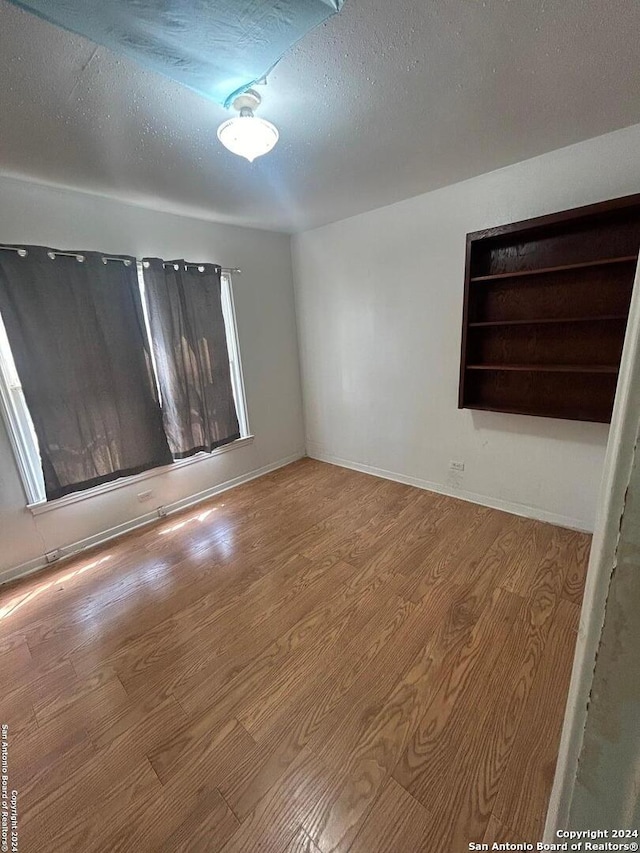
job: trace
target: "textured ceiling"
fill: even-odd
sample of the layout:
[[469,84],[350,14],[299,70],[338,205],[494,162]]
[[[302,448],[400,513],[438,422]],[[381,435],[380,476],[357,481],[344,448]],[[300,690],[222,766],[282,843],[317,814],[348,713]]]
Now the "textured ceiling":
[[278,125],[282,139],[272,153],[250,164],[222,149],[216,138],[216,128],[230,113],[195,94],[0,0],[0,173],[94,192],[161,209],[276,230],[297,231],[377,207],[640,121],[640,1],[629,0],[347,0],[342,12],[306,36],[271,73],[259,114]]

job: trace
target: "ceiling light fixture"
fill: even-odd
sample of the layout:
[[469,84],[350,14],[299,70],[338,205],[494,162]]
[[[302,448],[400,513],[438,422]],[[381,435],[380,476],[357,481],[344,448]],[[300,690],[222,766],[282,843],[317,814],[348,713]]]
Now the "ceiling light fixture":
[[262,101],[259,94],[253,90],[249,89],[234,99],[232,107],[238,111],[240,115],[226,121],[219,126],[217,133],[218,139],[228,150],[237,155],[244,157],[251,162],[257,157],[265,154],[272,150],[280,137],[277,128],[269,122],[254,115],[254,111]]

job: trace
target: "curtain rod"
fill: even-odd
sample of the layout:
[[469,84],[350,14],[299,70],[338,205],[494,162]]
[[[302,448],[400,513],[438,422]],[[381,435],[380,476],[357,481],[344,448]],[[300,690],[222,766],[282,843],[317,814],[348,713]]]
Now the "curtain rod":
[[[74,257],[80,262],[85,261],[85,256],[81,253],[48,250],[47,254],[52,260],[57,256]],[[11,251],[15,251],[21,257],[26,257],[29,251],[25,248],[5,245],[0,245],[0,250]],[[104,263],[111,261],[119,261],[128,266],[132,263],[132,259],[115,256],[103,255],[102,259]],[[241,274],[240,268],[231,268],[221,267],[221,271],[226,274]],[[203,264],[193,263],[189,263],[185,266],[198,268],[203,266]],[[171,262],[164,262],[165,267],[175,265]]]
[[[241,274],[241,269],[237,268],[221,267],[221,272],[228,274]],[[184,264],[185,268],[196,268],[200,271],[204,270],[205,263],[189,263]],[[178,261],[167,261],[163,263],[163,267],[172,267],[176,268],[178,265]]]
[[[235,273],[242,274],[242,270],[238,269],[238,267],[220,267],[220,272],[226,273],[228,275]],[[206,264],[200,263],[198,264],[194,263],[185,263],[186,270],[190,267],[203,273]],[[162,266],[165,267],[178,267],[178,261],[163,261]],[[148,266],[148,262],[143,261],[142,266]],[[217,267],[217,264],[213,265]]]
[[[48,250],[47,254],[49,258],[53,259],[57,256],[74,257],[80,262],[85,261],[85,255],[79,252],[71,252]],[[0,245],[0,250],[11,251],[17,252],[19,256],[24,257],[28,256],[28,250],[24,248],[4,245]],[[131,265],[132,261],[130,258],[125,258],[117,256],[113,256],[103,255],[102,259],[104,263],[111,261],[118,261],[123,263],[127,266]]]

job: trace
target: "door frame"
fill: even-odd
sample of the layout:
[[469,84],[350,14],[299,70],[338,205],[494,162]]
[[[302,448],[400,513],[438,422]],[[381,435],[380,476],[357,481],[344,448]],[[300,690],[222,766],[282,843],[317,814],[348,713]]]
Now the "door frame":
[[556,768],[543,837],[544,842],[557,841],[556,832],[567,827],[576,781],[588,711],[588,706],[597,654],[606,614],[606,605],[616,557],[621,521],[635,453],[640,421],[640,261],[636,273],[612,416],[596,513],[596,517],[573,666]]

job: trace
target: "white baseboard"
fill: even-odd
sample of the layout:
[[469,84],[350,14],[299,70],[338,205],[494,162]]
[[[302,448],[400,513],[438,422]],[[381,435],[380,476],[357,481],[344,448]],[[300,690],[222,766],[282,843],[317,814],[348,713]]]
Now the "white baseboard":
[[[189,508],[221,493],[238,486],[299,460],[305,456],[304,450],[229,480],[165,506],[166,515],[170,515]],[[158,512],[154,510],[148,513],[79,541],[57,549],[61,555],[54,565],[90,548],[103,544],[128,532],[159,520]],[[49,565],[44,555],[12,568],[0,571],[0,585],[1,585],[41,570]]]
[[500,499],[463,490],[450,489],[443,485],[415,477],[400,474],[372,466],[351,461],[308,447],[307,455],[311,458],[379,477],[485,506],[520,516],[554,524],[558,526],[590,533],[593,529],[581,519],[565,516],[539,508]]
[[[581,520],[546,511],[542,509],[486,496],[462,490],[449,489],[440,484],[415,477],[400,474],[372,466],[354,462],[314,449],[309,449],[306,455],[314,459],[427,490],[514,514],[586,532],[592,532],[590,527]],[[305,456],[304,450],[292,455],[165,506],[167,515],[171,515],[298,460]],[[107,542],[130,531],[159,519],[156,510],[59,549],[60,557],[57,563],[88,549]],[[43,569],[48,565],[43,555],[12,568],[0,571],[0,585],[4,584]]]

